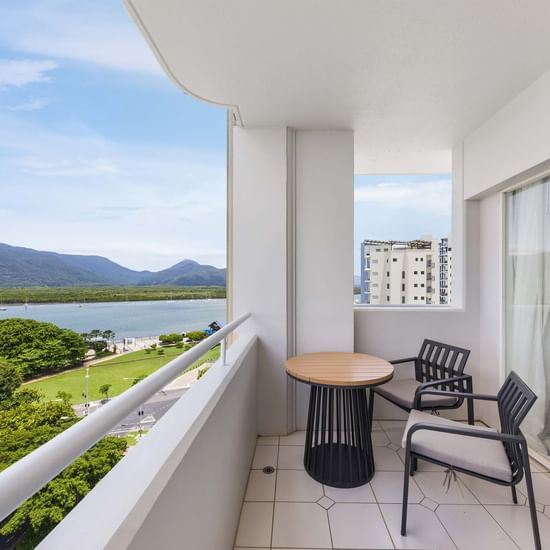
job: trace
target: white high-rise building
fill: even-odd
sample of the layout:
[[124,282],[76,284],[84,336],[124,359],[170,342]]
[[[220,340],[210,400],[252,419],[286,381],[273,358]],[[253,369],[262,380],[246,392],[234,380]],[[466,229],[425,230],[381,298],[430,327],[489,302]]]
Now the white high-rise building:
[[440,303],[443,304],[448,305],[452,303],[452,247],[449,238],[442,238],[439,243],[439,269]]
[[376,305],[432,305],[440,303],[440,291],[439,287],[440,277],[438,241],[430,238],[412,241],[386,241],[364,240],[361,246],[361,303]]

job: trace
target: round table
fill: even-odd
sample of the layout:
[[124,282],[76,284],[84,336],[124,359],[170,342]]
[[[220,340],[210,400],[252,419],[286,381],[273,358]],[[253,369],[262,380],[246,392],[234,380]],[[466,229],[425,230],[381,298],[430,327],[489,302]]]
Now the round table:
[[367,402],[366,388],[384,383],[392,379],[394,369],[392,365],[383,359],[366,354],[335,352],[302,354],[286,361],[286,371],[289,376],[297,380],[311,385],[304,457],[304,467],[313,479],[327,485],[340,488],[356,487],[368,483],[374,474],[374,462]]

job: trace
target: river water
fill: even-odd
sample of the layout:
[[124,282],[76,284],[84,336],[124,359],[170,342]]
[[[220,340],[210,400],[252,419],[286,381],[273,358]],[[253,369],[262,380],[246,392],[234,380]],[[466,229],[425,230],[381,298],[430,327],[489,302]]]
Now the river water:
[[204,299],[198,300],[149,301],[75,304],[52,304],[21,306],[4,306],[8,311],[0,311],[0,319],[15,317],[51,322],[63,328],[69,328],[79,333],[86,332],[95,329],[105,330],[109,329],[115,332],[116,338],[157,336],[166,333],[205,329],[211,321],[226,322],[226,299]]

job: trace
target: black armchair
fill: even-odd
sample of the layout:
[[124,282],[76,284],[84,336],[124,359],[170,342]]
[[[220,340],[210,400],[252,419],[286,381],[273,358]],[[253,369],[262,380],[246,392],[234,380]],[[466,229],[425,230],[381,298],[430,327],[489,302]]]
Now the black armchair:
[[[407,509],[409,477],[413,475],[417,459],[424,460],[497,484],[511,487],[513,502],[517,504],[516,486],[525,476],[535,546],[536,550],[542,550],[526,440],[520,430],[520,425],[538,397],[532,391],[515,372],[511,372],[496,396],[467,393],[460,393],[461,398],[471,401],[478,399],[497,402],[501,427],[501,431],[479,426],[467,426],[461,423],[435,416],[416,410],[412,410],[403,436],[403,446],[405,450],[405,467],[401,535],[406,536]],[[456,392],[438,391],[431,389],[426,389],[419,392],[417,400],[426,395],[457,396]]]
[[[393,366],[408,363],[414,363],[416,377],[403,379],[395,378],[385,384],[371,388],[369,399],[369,417],[372,423],[374,408],[374,398],[376,394],[386,399],[409,413],[414,408],[421,410],[455,409],[460,407],[465,399],[460,393],[469,393],[473,392],[472,378],[463,372],[470,354],[469,350],[427,339],[423,343],[418,356],[392,361]],[[474,424],[474,410],[472,401],[467,401],[468,424]],[[443,390],[445,394],[421,393],[425,389]]]

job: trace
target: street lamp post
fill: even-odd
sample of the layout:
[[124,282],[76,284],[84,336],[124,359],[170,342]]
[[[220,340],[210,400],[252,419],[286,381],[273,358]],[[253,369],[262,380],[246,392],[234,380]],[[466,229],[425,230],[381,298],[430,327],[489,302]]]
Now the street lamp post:
[[89,367],[86,367],[85,382],[85,416],[88,416],[89,412]]

